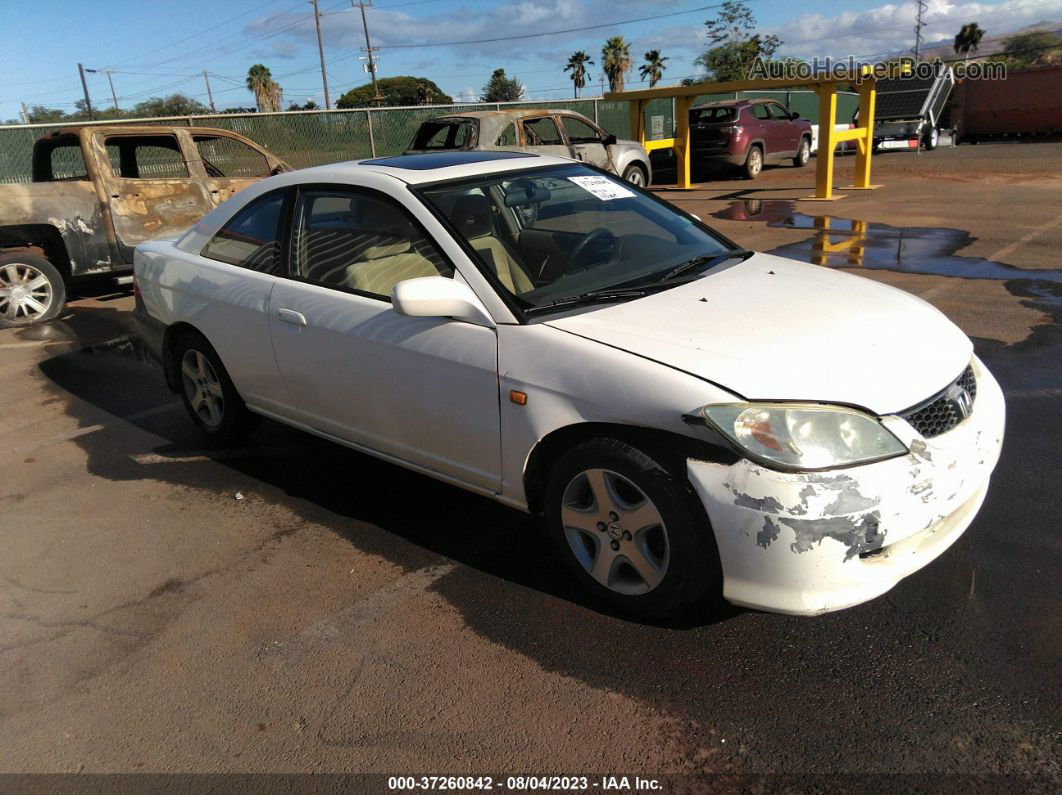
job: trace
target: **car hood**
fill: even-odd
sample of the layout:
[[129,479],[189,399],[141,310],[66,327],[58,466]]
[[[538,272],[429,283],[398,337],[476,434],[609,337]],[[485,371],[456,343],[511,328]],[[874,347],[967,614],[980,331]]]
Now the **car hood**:
[[801,400],[855,405],[883,415],[907,409],[938,393],[962,372],[972,356],[972,344],[962,331],[930,304],[903,291],[857,276],[772,255],[756,254],[743,262],[719,268],[691,283],[625,303],[600,307],[546,321],[551,326],[668,365],[711,381],[747,399]]

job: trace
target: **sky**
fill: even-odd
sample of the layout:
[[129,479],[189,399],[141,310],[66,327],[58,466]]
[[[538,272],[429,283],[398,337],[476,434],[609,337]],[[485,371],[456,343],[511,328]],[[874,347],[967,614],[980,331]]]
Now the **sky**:
[[[267,65],[284,90],[284,102],[324,102],[312,6],[303,0],[23,0],[0,0],[0,22],[6,34],[0,57],[0,119],[16,119],[20,103],[68,109],[82,96],[76,64],[100,71],[86,75],[94,105],[110,106],[110,90],[104,70],[110,68],[120,106],[129,107],[146,98],[180,92],[207,103],[203,71],[208,71],[217,107],[253,106],[253,97],[242,84],[248,68],[256,62]],[[599,64],[601,45],[608,36],[624,35],[638,64],[644,51],[657,48],[669,59],[664,86],[697,73],[692,61],[705,49],[704,22],[714,16],[719,4],[704,0],[376,0],[366,14],[381,77],[410,74],[430,78],[456,99],[473,101],[496,67],[519,79],[532,100],[572,97],[572,81],[562,70],[569,54],[582,48]],[[760,32],[777,34],[784,43],[778,55],[872,58],[912,48],[917,1],[848,0],[811,4],[777,0],[747,0]],[[1037,22],[1062,20],[1062,0],[997,0],[993,2],[927,0],[925,40],[951,39],[963,23],[976,21],[993,37]],[[348,0],[319,0],[330,91],[333,102],[347,89],[366,82],[361,14]],[[599,93],[600,68],[594,65],[585,95]],[[627,81],[628,88],[640,85],[636,68]]]

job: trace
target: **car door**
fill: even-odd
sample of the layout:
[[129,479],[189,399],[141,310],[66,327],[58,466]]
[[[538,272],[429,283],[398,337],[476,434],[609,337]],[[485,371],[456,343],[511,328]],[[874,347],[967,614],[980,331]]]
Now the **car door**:
[[791,113],[779,103],[772,102],[769,106],[773,123],[776,127],[779,140],[779,148],[790,154],[795,154],[800,142],[801,130],[793,118]]
[[174,132],[101,134],[94,138],[106,210],[114,231],[120,255],[126,262],[132,262],[133,250],[138,243],[151,239],[175,236],[196,222],[215,206],[202,180],[192,176],[178,136]]
[[572,158],[573,153],[563,137],[555,119],[549,115],[525,118],[520,122],[525,151],[538,154]]
[[759,131],[758,137],[764,142],[764,161],[775,159],[780,149],[785,147],[779,137],[781,133],[766,104],[762,103],[750,106],[751,114]]
[[610,157],[608,148],[605,144],[606,134],[586,121],[574,115],[560,114],[559,119],[568,144],[577,159],[597,167],[614,172]]
[[325,186],[300,189],[292,229],[288,279],[279,281],[270,301],[270,328],[277,362],[302,422],[320,431],[478,487],[500,491],[500,433],[496,335],[494,329],[450,319],[409,317],[394,312],[389,299],[393,285],[405,279],[435,275],[454,277],[453,267],[407,210],[383,194],[369,190]]
[[187,307],[189,320],[205,335],[218,353],[242,397],[251,407],[284,417],[293,417],[293,404],[279,372],[270,339],[269,316],[270,296],[283,271],[282,244],[284,224],[294,198],[293,189],[280,189],[255,199],[226,222],[200,251],[195,272],[185,283],[182,295],[174,297]]
[[234,137],[213,133],[197,133],[193,130],[189,132],[204,173],[206,186],[212,202],[216,206],[260,179],[270,176],[281,167],[280,161],[272,159],[264,152]]

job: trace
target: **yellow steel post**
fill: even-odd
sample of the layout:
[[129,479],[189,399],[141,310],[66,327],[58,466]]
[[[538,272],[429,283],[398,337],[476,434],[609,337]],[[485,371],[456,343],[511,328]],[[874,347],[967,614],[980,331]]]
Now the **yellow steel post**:
[[859,87],[859,135],[857,139],[858,147],[853,184],[850,188],[868,190],[873,189],[880,186],[870,184],[871,167],[876,97],[876,84],[874,80],[864,80]]
[[816,158],[816,182],[815,195],[806,199],[817,200],[832,200],[844,197],[833,195],[832,190],[834,158],[834,149],[837,143],[834,132],[836,117],[836,85],[832,83],[824,83],[813,86],[819,99],[818,124],[818,146]]
[[633,100],[629,104],[631,135],[631,139],[638,141],[644,148],[646,141],[644,118],[644,112],[645,102],[642,100]]
[[689,106],[696,97],[678,97],[675,104],[677,117],[675,121],[676,128],[674,149],[676,157],[677,175],[677,188],[689,188],[691,184],[691,145],[689,123]]

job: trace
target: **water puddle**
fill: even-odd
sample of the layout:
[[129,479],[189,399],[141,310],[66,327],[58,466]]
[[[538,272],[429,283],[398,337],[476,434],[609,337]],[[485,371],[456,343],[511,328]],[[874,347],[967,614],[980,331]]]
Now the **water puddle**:
[[977,239],[967,231],[938,227],[894,227],[887,224],[826,216],[810,216],[796,211],[794,201],[746,199],[732,202],[712,217],[729,220],[766,222],[768,226],[815,231],[808,239],[773,249],[769,253],[831,267],[857,267],[968,279],[1021,280],[1036,283],[1025,287],[1035,298],[1062,299],[1062,293],[1051,285],[1062,284],[1062,269],[1025,269],[977,257],[958,256],[954,254]]

